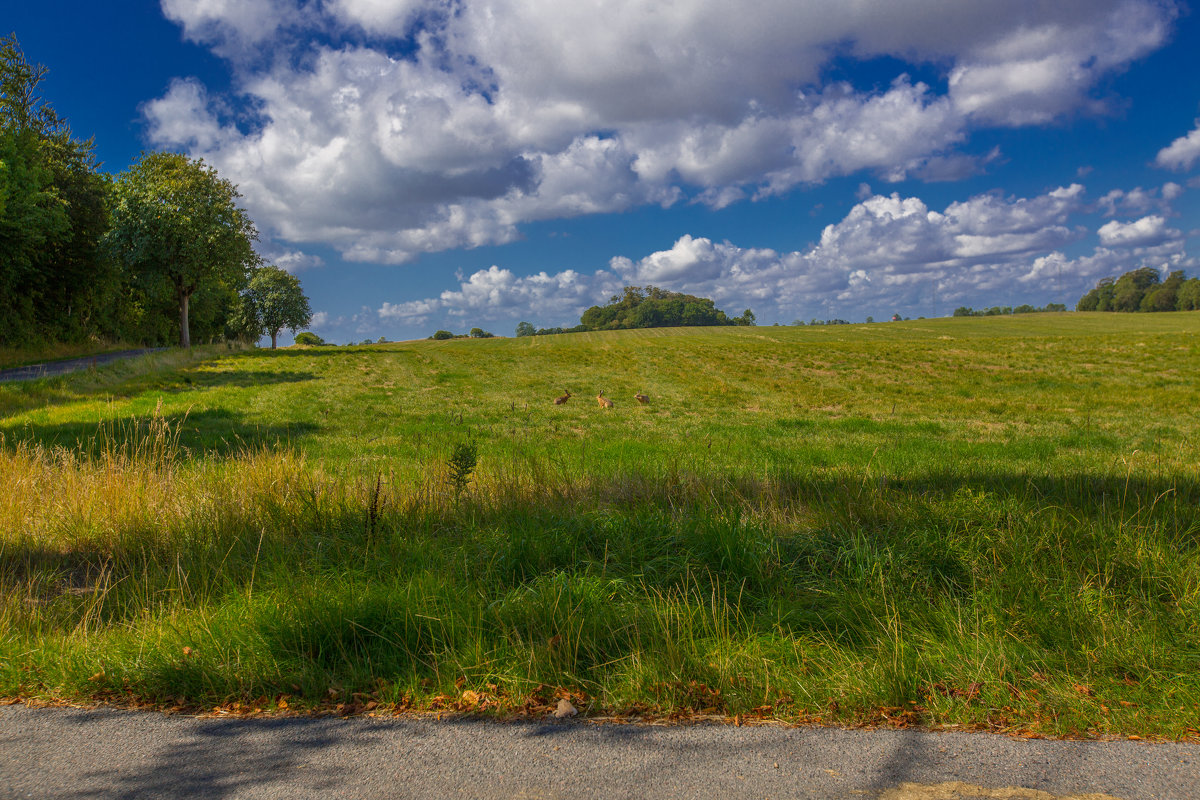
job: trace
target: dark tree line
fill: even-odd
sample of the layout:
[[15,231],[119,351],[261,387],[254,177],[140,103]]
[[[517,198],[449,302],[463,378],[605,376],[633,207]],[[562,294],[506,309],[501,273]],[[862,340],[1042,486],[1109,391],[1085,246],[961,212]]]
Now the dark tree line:
[[[14,34],[0,39],[0,345],[23,346],[54,342],[119,341],[152,344],[230,339],[254,340],[265,331],[274,338],[280,328],[308,324],[307,300],[280,299],[279,277],[262,264],[251,245],[257,235],[252,222],[236,204],[237,189],[208,166],[176,153],[149,153],[115,178],[100,171],[92,140],[76,138],[68,125],[37,93],[47,69],[27,63]],[[263,279],[252,280],[265,270],[273,284],[267,293]]]
[[69,126],[38,98],[37,89],[47,70],[27,64],[14,35],[0,40],[0,310],[0,343],[41,339],[72,340],[123,325],[118,309],[120,288],[114,265],[102,254],[99,243],[107,227],[107,179],[98,172],[92,141],[74,138]]
[[1165,280],[1161,279],[1158,271],[1147,266],[1126,273],[1118,278],[1107,277],[1100,280],[1095,287],[1081,298],[1077,305],[1077,311],[1104,311],[1137,312],[1182,311],[1200,309],[1200,278],[1187,279],[1183,270],[1171,272]]

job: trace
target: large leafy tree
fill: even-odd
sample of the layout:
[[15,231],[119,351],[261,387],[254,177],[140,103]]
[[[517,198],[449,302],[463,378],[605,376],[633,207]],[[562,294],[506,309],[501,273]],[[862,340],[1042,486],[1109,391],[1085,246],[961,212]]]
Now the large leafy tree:
[[299,279],[276,266],[265,266],[254,270],[244,295],[243,317],[248,321],[247,328],[259,336],[264,332],[270,336],[272,349],[276,348],[278,333],[286,327],[295,334],[297,330],[308,326],[312,318],[312,312],[308,298],[304,295]]
[[189,302],[196,292],[204,287],[218,294],[245,288],[250,271],[259,261],[251,246],[258,234],[248,215],[237,204],[238,193],[235,186],[202,160],[192,160],[179,153],[157,152],[143,155],[139,161],[118,176],[112,187],[111,220],[106,240],[112,253],[148,292],[170,291],[178,305],[181,347],[190,347]]
[[99,249],[100,239],[107,227],[106,180],[99,172],[92,140],[75,140],[66,122],[38,96],[37,88],[47,72],[45,67],[28,63],[14,35],[0,38],[0,307],[9,310],[0,321],[0,341],[27,341],[35,339],[79,339],[91,335],[113,335],[120,304],[120,275]]
[[43,141],[45,159],[58,197],[64,206],[68,225],[62,235],[53,238],[38,252],[37,267],[44,279],[41,298],[41,329],[59,339],[80,339],[90,335],[112,335],[115,331],[118,301],[121,291],[121,275],[114,262],[105,255],[99,243],[108,227],[108,180],[99,172],[91,140],[78,141],[63,127]]
[[53,185],[53,172],[45,156],[45,136],[58,124],[52,112],[39,101],[35,90],[45,73],[45,68],[27,63],[15,37],[0,38],[0,309],[0,341],[18,341],[33,338],[44,275],[39,272],[39,262],[46,249],[69,231],[69,221],[65,204]]
[[1156,269],[1149,267],[1143,267],[1126,273],[1116,280],[1114,287],[1113,306],[1115,311],[1130,312],[1139,311],[1144,296],[1160,283],[1160,275]]
[[1183,282],[1177,294],[1177,310],[1183,311],[1190,310],[1200,310],[1200,278],[1192,278]]
[[1185,282],[1185,273],[1181,270],[1171,272],[1166,280],[1156,287],[1152,286],[1143,297],[1139,305],[1139,310],[1149,312],[1156,312],[1173,311],[1177,309],[1178,293]]
[[5,310],[0,316],[0,341],[21,341],[33,338],[39,297],[45,279],[38,269],[39,257],[49,244],[67,231],[68,218],[51,182],[51,172],[41,157],[39,140],[31,130],[0,129],[0,306]]

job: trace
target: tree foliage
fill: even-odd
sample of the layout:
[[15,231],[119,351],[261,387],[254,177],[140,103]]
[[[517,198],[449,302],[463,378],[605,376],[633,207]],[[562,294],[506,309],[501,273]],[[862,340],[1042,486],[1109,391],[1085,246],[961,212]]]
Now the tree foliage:
[[755,325],[754,314],[748,309],[739,317],[730,318],[710,299],[672,292],[653,286],[644,287],[625,286],[622,294],[613,296],[608,305],[591,307],[582,314],[580,328],[587,330],[605,330],[631,328],[694,326]]
[[294,340],[295,344],[309,346],[322,346],[327,344],[323,339],[314,333],[307,331],[295,334]]
[[305,295],[297,278],[276,266],[268,265],[254,268],[243,297],[241,317],[246,323],[246,329],[254,332],[254,339],[265,333],[270,336],[272,349],[276,349],[278,333],[287,327],[295,334],[297,330],[308,325],[313,318],[309,300]]
[[[186,166],[210,183],[208,195],[233,199],[237,193],[210,170],[173,153],[147,156],[116,183],[99,169],[92,140],[75,139],[68,125],[37,93],[47,68],[27,62],[15,36],[0,37],[0,344],[19,346],[54,341],[118,340],[156,344],[168,342],[174,329],[184,341],[192,334],[208,339],[237,334],[238,290],[245,285],[245,267],[255,261],[249,245],[254,229],[240,210],[207,216],[165,192],[146,202],[142,219],[133,214],[135,176],[147,187],[149,174],[172,161]],[[179,229],[170,238],[162,235],[169,219]],[[241,234],[232,241],[218,233],[222,227]],[[242,267],[227,269],[230,255]],[[176,189],[187,182],[177,175]]]
[[1161,280],[1159,271],[1149,267],[1142,267],[1123,274],[1119,278],[1107,277],[1101,279],[1094,288],[1081,297],[1076,307],[1080,311],[1109,311],[1138,312],[1183,311],[1200,309],[1200,278],[1187,279],[1183,270],[1172,271],[1165,280]]
[[251,245],[257,234],[253,224],[236,202],[239,196],[233,183],[219,177],[214,168],[178,153],[155,152],[144,155],[137,163],[119,175],[113,185],[110,228],[105,238],[111,252],[151,297],[169,293],[178,305],[180,342],[183,347],[190,347],[189,307],[192,297],[200,291],[199,304],[206,315],[203,321],[211,324],[214,309],[228,315],[238,302],[237,292],[246,286],[249,272],[259,261]]
[[98,172],[91,141],[76,141],[67,125],[39,97],[36,90],[47,69],[28,63],[14,35],[0,39],[0,307],[7,312],[0,316],[0,342],[19,343],[42,339],[77,339],[106,332],[115,319],[109,314],[119,293],[115,271],[99,254],[98,241],[107,225],[105,203],[106,181]]

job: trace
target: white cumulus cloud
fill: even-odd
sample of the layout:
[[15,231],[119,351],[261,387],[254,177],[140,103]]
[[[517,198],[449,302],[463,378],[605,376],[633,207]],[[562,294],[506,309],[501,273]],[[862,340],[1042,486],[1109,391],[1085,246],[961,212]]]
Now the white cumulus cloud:
[[161,8],[164,16],[182,26],[185,36],[190,40],[214,45],[218,54],[235,57],[241,56],[264,41],[274,36],[280,27],[298,22],[301,18],[301,7],[291,0],[161,0]]
[[[349,259],[402,263],[420,253],[512,241],[523,223],[690,200],[719,207],[866,170],[885,179],[951,180],[977,172],[999,153],[977,156],[960,150],[978,127],[1041,124],[1067,113],[1103,107],[1102,78],[1163,44],[1177,12],[1159,0],[1094,0],[1085,4],[1011,0],[828,3],[815,0],[770,0],[748,5],[712,0],[682,0],[669,4],[624,0],[601,4],[537,0],[162,0],[163,11],[191,40],[207,44],[232,64],[235,89],[219,97],[185,75],[145,109],[151,141],[204,157],[239,186],[251,213],[269,235],[291,243],[328,242]],[[948,91],[914,80],[901,68],[882,88],[822,78],[835,59],[877,59],[883,56],[943,72]],[[1191,158],[1177,142],[1161,160],[1181,165]]]
[[1154,211],[1164,214],[1170,213],[1170,204],[1184,192],[1184,188],[1177,183],[1167,182],[1162,187],[1145,189],[1140,186],[1130,190],[1113,189],[1098,200],[1098,204],[1105,216],[1112,217],[1119,215],[1145,214]]
[[321,257],[296,250],[281,250],[260,248],[260,254],[266,262],[271,263],[287,272],[294,274],[306,270],[324,266],[324,261]]
[[1088,230],[1071,222],[1074,215],[1092,212],[1082,185],[1074,184],[1026,198],[986,193],[933,210],[918,197],[869,194],[837,222],[826,226],[817,242],[803,250],[783,252],[684,234],[668,248],[636,258],[617,256],[591,274],[573,270],[522,277],[499,265],[478,271],[435,298],[396,304],[384,303],[377,313],[382,320],[417,324],[466,321],[492,324],[527,318],[539,326],[574,325],[585,308],[605,302],[624,285],[648,285],[713,298],[722,309],[735,314],[751,306],[761,319],[789,321],[798,315],[850,318],[893,313],[896,309],[915,309],[914,314],[948,314],[957,304],[1017,304],[1050,292],[1077,297],[1100,277],[1140,266],[1181,269],[1196,263],[1185,253],[1183,236],[1157,215],[1126,223],[1111,221],[1100,228],[1101,245],[1090,255],[1070,258],[1062,250],[1085,236]]
[[1200,159],[1200,120],[1197,120],[1197,127],[1185,136],[1177,138],[1168,146],[1159,151],[1156,157],[1155,164],[1160,167],[1179,170],[1190,170]]
[[1100,227],[1098,231],[1101,244],[1107,247],[1134,247],[1159,244],[1168,239],[1178,239],[1181,235],[1180,231],[1167,227],[1165,218],[1158,215],[1150,215],[1128,223],[1123,223],[1113,220]]

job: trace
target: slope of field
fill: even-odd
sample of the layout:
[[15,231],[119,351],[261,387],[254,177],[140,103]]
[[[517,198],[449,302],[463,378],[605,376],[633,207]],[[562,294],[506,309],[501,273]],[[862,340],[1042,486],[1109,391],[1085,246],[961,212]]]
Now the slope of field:
[[[239,353],[1,389],[0,548],[0,695],[126,699],[172,706],[414,708],[543,713],[564,696],[590,715],[748,715],[796,720],[961,724],[1032,731],[1186,735],[1200,719],[1200,420],[1200,314],[1064,314],[825,327],[667,329]],[[598,407],[600,389],[616,407]]]

